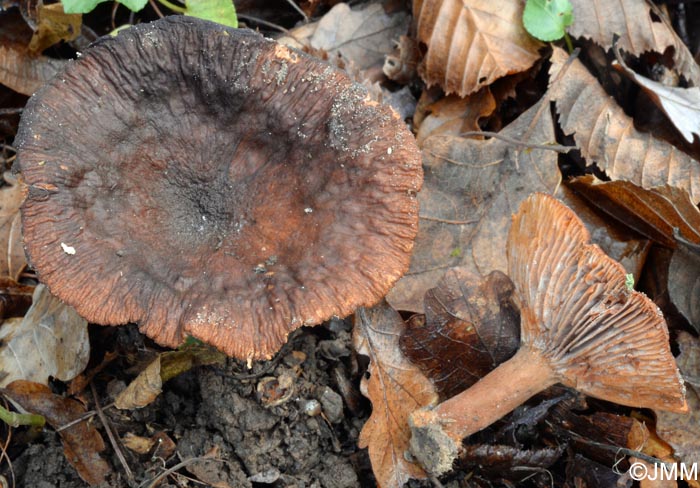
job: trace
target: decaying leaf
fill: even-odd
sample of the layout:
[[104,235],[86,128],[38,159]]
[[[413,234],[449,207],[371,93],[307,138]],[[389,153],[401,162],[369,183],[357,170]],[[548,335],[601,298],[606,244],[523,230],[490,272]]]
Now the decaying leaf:
[[479,131],[479,120],[492,114],[496,107],[496,100],[487,86],[479,91],[463,98],[452,95],[441,99],[423,108],[428,115],[421,122],[416,137],[419,148],[430,135],[448,135],[459,136],[465,131]]
[[700,244],[700,211],[691,201],[687,191],[669,186],[645,189],[631,182],[623,180],[604,182],[591,175],[576,178],[569,182],[570,186],[595,206],[641,234],[669,248],[676,248],[677,236],[696,244]]
[[684,332],[679,332],[677,340],[681,354],[675,359],[686,383],[689,412],[682,414],[656,411],[657,420],[656,429],[659,436],[674,448],[676,458],[686,463],[700,463],[700,340]]
[[474,92],[503,76],[527,70],[539,59],[538,49],[543,45],[527,34],[522,24],[523,3],[506,0],[413,0],[413,10],[417,25],[418,39],[427,45],[427,53],[418,71],[429,86],[438,84],[447,92],[464,96]]
[[204,346],[194,346],[175,351],[171,351],[160,354],[116,397],[114,404],[117,409],[132,409],[145,407],[155,400],[161,392],[163,383],[197,366],[223,363],[226,358],[225,354],[213,348]]
[[[506,255],[503,251],[511,216],[529,194],[537,191],[551,193],[557,190],[560,180],[556,153],[539,147],[530,149],[495,138],[484,140],[447,136],[433,136],[423,143],[424,183],[419,195],[420,209],[420,225],[409,272],[400,280],[388,295],[389,302],[395,309],[422,312],[424,295],[450,268],[464,266],[472,273],[484,275],[493,270],[507,271]],[[520,141],[524,144],[547,145],[556,142],[549,103],[545,101],[534,106],[501,131],[501,135]]]
[[565,134],[572,135],[583,156],[590,165],[594,163],[613,180],[627,180],[646,188],[668,185],[686,189],[695,203],[700,202],[700,164],[687,154],[650,134],[637,131],[632,120],[603,89],[580,61],[576,59],[567,64],[568,56],[563,50],[555,48],[552,55],[552,67],[550,71],[550,79],[554,80],[546,96],[555,102],[561,127]]
[[21,221],[19,209],[25,195],[25,189],[10,172],[6,172],[4,176],[7,186],[0,188],[0,277],[8,277],[13,280],[17,281],[20,274],[25,268],[27,263],[22,242]]
[[[112,471],[100,454],[105,448],[103,440],[91,422],[79,422],[60,431],[66,459],[73,465],[82,479],[92,486],[98,485],[105,482],[107,477]],[[80,402],[54,394],[46,385],[21,380],[17,380],[6,386],[4,393],[20,405],[27,411],[44,416],[49,424],[56,429],[84,415],[87,410]]]
[[365,70],[374,67],[382,68],[386,55],[392,53],[395,41],[408,30],[409,16],[403,11],[387,14],[380,3],[371,3],[356,9],[351,9],[347,3],[338,3],[316,23],[308,24],[292,31],[290,36],[284,37],[279,41],[297,48],[309,47],[315,50],[326,52],[331,59],[341,57],[346,65],[351,64],[354,69]]
[[143,455],[147,454],[153,450],[158,451],[153,453],[164,459],[168,459],[174,452],[177,446],[173,440],[163,431],[159,431],[150,437],[139,436],[129,432],[124,435],[121,440],[125,447],[138,454]]
[[612,48],[615,36],[619,36],[617,47],[634,55],[639,56],[651,50],[662,54],[669,50],[676,65],[676,69],[696,86],[700,86],[700,70],[692,55],[663,14],[651,2],[643,0],[572,0],[574,15],[573,23],[569,29],[570,36],[589,38],[606,49]]
[[685,88],[674,86],[668,86],[638,74],[626,65],[616,49],[617,64],[612,65],[620,70],[641,87],[644,91],[664,113],[688,142],[692,143],[695,135],[700,135],[700,87]]
[[427,292],[425,298],[425,320],[420,325],[414,320],[409,322],[400,342],[402,351],[410,361],[418,366],[432,380],[439,392],[441,399],[449,398],[469,387],[502,362],[508,359],[516,352],[520,342],[519,313],[512,302],[513,284],[505,274],[495,271],[483,278],[458,267],[448,271],[435,287]]
[[[628,436],[628,442],[627,446],[631,449],[642,453],[670,464],[676,463],[673,457],[673,450],[668,444],[662,441],[648,429],[646,425],[638,420],[634,420],[632,427]],[[646,466],[647,472],[651,474],[640,481],[640,488],[676,488],[678,485],[677,481],[672,479],[667,479],[663,476],[654,476],[654,466],[650,463],[643,459],[634,456],[629,458],[630,464],[637,463],[641,463]]]
[[480,445],[466,445],[459,458],[460,465],[473,468],[479,467],[479,475],[487,475],[492,478],[498,479],[518,481],[531,477],[533,472],[548,468],[558,460],[566,449],[566,445],[562,444],[556,447],[529,450],[507,445],[480,444]]
[[67,61],[49,58],[43,56],[33,57],[29,54],[28,47],[32,35],[32,31],[24,20],[18,9],[10,9],[6,11],[0,11],[0,83],[19,93],[26,95],[31,95],[60,69]]
[[405,454],[408,450],[410,435],[407,416],[415,410],[435,402],[437,398],[433,385],[420,371],[403,356],[399,346],[399,339],[404,329],[404,323],[399,314],[383,302],[370,309],[361,308],[356,312],[353,340],[356,351],[370,358],[369,379],[363,379],[361,386],[363,394],[371,399],[373,410],[360,435],[359,446],[368,448],[373,470],[381,488],[401,488],[411,478],[425,478],[427,474],[417,465],[407,460]]
[[23,317],[31,306],[32,302],[32,297],[35,290],[34,286],[20,284],[13,280],[8,278],[0,278],[0,322],[8,318],[17,317]]
[[38,285],[34,293],[33,304],[24,317],[6,320],[0,328],[0,369],[3,375],[0,386],[4,386],[15,380],[26,380],[47,385],[49,376],[66,382],[83,371],[89,359],[90,347],[86,320],[79,316],[75,310],[54,297],[44,285]]
[[40,3],[37,7],[37,25],[29,45],[29,54],[35,56],[42,52],[47,48],[61,41],[71,41],[75,39],[81,34],[82,15],[78,14],[65,14],[63,7],[63,3],[46,4]]
[[700,332],[700,246],[681,241],[678,247],[674,253],[669,266],[667,287],[670,299],[682,315],[694,326],[696,330]]

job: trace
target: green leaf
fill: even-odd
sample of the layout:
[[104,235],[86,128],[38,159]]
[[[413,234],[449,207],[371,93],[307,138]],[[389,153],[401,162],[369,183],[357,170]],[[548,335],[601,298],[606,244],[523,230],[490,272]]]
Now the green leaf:
[[573,13],[572,6],[569,0],[527,0],[523,15],[523,23],[526,30],[534,37],[542,41],[547,42],[558,40],[564,37],[566,28],[572,24],[573,20]]
[[186,15],[194,16],[199,18],[216,22],[228,26],[236,28],[238,27],[237,15],[232,0],[186,0]]
[[634,275],[632,274],[626,274],[625,277],[625,283],[628,290],[633,291],[634,289],[634,282],[635,284]]
[[[90,13],[98,4],[108,0],[62,0],[65,14],[74,14]],[[148,0],[118,0],[118,2],[133,11],[139,11],[143,9]]]

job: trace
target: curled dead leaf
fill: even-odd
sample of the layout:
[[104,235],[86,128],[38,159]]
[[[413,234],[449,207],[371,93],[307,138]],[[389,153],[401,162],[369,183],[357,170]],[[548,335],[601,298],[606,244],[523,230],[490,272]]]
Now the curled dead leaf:
[[638,56],[650,51],[662,54],[669,51],[678,70],[682,74],[696,86],[700,86],[700,69],[689,50],[677,34],[666,17],[653,3],[643,0],[571,0],[573,8],[573,22],[568,31],[571,36],[591,39],[606,49],[611,49],[615,36],[619,38],[617,45],[620,49]]
[[669,185],[687,190],[693,202],[698,203],[700,199],[700,165],[693,158],[664,141],[657,139],[650,133],[641,133],[635,129],[634,122],[603,89],[578,59],[571,60],[563,50],[554,47],[550,77],[553,81],[546,96],[555,103],[561,127],[565,134],[572,135],[583,156],[590,165],[594,163],[613,180],[627,180],[645,188]]
[[24,317],[6,320],[0,328],[0,370],[5,374],[0,383],[3,386],[15,380],[26,380],[47,385],[49,376],[64,381],[70,380],[85,369],[90,355],[90,347],[86,320],[79,316],[75,310],[52,295],[44,285],[38,285],[34,291],[33,304]]

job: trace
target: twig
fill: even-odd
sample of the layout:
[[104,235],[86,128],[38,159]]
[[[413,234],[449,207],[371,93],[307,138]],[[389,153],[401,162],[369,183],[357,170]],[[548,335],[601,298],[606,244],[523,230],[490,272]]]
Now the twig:
[[[2,446],[0,446],[1,451],[0,460],[0,465],[3,460],[7,460],[7,463],[9,468],[12,484],[12,488],[15,488],[16,482],[14,470],[12,461],[7,452],[7,448],[9,447],[12,437],[12,429],[10,428],[7,432],[7,436],[6,440]],[[3,399],[4,404],[6,408],[10,407],[6,399]]]
[[[487,131],[469,131],[458,134],[463,137],[478,137],[476,136],[492,137],[522,148],[547,150],[551,150],[556,152],[565,154],[579,148],[576,146],[565,146],[557,144],[534,144],[506,136],[500,133]],[[450,137],[448,136],[441,136],[439,135],[435,137]]]
[[106,417],[99,403],[98,396],[94,385],[91,381],[90,386],[94,398],[96,411],[104,427],[113,448],[119,460],[123,467],[128,480],[130,481],[134,481],[134,476],[110,428]]
[[139,488],[143,487],[145,483],[149,483],[147,488],[153,488],[164,478],[180,469],[196,462],[207,460],[213,460],[226,463],[226,461],[216,457],[218,449],[214,448],[202,456],[187,459],[169,468],[156,477],[149,481],[149,480],[143,482],[139,484]]
[[159,18],[163,18],[164,16],[163,14],[157,5],[158,4],[154,1],[156,0],[149,0],[150,5],[159,17]]
[[272,28],[280,31],[288,35],[291,35],[291,32],[287,29],[281,26],[256,17],[245,14],[240,14],[240,13],[236,15],[240,19],[246,20],[252,22]]
[[303,17],[305,23],[309,21],[309,19],[305,12],[293,1],[295,0],[286,0],[288,4],[290,4],[293,8],[295,10]]
[[[57,433],[69,428],[79,423],[87,420],[93,417],[99,413],[93,410],[94,411],[87,412],[80,417],[69,422],[55,429]],[[113,407],[114,403],[113,402],[103,407],[103,410]]]
[[20,108],[4,108],[0,109],[0,115],[8,115],[21,114],[23,111],[23,107],[18,107]]

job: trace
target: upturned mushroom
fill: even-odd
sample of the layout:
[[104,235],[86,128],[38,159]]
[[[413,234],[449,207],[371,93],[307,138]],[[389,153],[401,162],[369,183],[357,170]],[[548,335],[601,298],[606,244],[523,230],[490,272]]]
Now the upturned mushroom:
[[573,387],[588,395],[625,405],[675,411],[686,411],[684,385],[670,350],[668,331],[661,312],[644,294],[627,289],[625,269],[593,244],[585,227],[572,211],[551,196],[534,193],[523,202],[513,218],[507,244],[509,274],[515,286],[515,296],[521,312],[521,345],[517,353],[468,389],[433,408],[422,409],[412,415],[412,451],[430,472],[439,474],[449,471],[464,438],[487,427],[539,392],[556,383]]
[[365,90],[336,68],[247,30],[234,29],[189,17],[178,16],[134,27],[100,40],[33,96],[25,109],[18,135],[18,167],[29,190],[22,208],[25,249],[42,282],[91,322],[108,325],[139,323],[140,330],[164,346],[178,346],[189,334],[241,359],[266,359],[276,352],[293,329],[351,313],[357,307],[375,304],[407,269],[418,222],[417,194],[422,182],[421,158],[412,136],[395,112],[368,99]]

